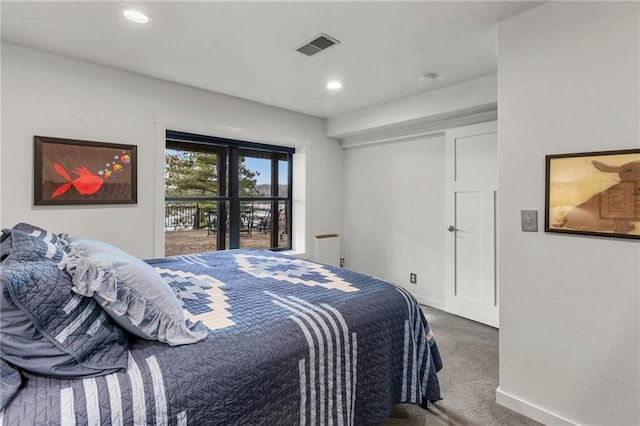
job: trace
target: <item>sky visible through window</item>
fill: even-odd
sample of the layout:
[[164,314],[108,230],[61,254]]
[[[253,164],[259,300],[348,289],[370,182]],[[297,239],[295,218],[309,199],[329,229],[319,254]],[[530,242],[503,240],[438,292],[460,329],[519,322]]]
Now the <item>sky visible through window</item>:
[[[245,157],[245,164],[248,169],[259,172],[259,176],[256,176],[258,185],[263,184],[270,184],[270,178],[271,174],[270,167],[270,162],[255,158],[249,157]],[[288,178],[287,169],[284,167],[279,167],[279,177],[278,177],[280,184],[286,184]]]

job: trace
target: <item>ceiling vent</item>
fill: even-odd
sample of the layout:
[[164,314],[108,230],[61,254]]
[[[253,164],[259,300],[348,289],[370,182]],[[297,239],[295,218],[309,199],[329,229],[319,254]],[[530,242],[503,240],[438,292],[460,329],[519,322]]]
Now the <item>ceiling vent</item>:
[[308,56],[311,56],[332,46],[341,42],[336,39],[331,37],[323,33],[321,33],[309,41],[300,46],[295,49],[299,52]]

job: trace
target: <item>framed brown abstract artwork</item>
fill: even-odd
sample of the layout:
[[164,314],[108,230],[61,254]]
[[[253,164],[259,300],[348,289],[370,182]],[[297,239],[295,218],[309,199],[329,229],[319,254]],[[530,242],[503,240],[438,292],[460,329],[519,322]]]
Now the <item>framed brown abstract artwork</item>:
[[137,203],[137,146],[128,145],[38,136],[34,136],[34,205],[114,204],[128,204]]
[[581,234],[627,238],[640,238],[640,149],[595,152],[555,155],[546,155],[546,182],[545,231],[552,232]]

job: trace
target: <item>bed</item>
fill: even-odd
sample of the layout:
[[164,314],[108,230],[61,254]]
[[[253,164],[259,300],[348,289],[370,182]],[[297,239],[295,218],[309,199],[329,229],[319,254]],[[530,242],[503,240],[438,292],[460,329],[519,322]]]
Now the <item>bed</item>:
[[[385,423],[392,406],[400,402],[425,405],[441,399],[437,373],[442,366],[438,348],[422,310],[408,291],[370,276],[269,251],[257,250],[232,250],[127,262],[127,255],[106,244],[88,239],[68,239],[31,225],[21,224],[3,232],[3,257],[0,272],[3,286],[2,351],[2,397],[4,408],[0,413],[0,425],[50,424],[79,425],[89,424],[252,425],[369,425]],[[25,350],[17,345],[18,333],[9,329],[18,322],[12,315],[27,312],[37,335],[73,360],[49,372],[51,362],[33,368],[34,360],[20,358]],[[151,295],[147,281],[171,290],[163,296],[176,299],[180,306],[179,333],[168,329],[176,324],[148,318]],[[116,310],[123,300],[128,319],[123,322]],[[129,314],[144,301],[144,318]],[[57,285],[55,292],[43,298],[42,294]],[[72,309],[87,313],[74,317]],[[63,301],[51,302],[64,293]],[[131,274],[130,263],[139,268]]]

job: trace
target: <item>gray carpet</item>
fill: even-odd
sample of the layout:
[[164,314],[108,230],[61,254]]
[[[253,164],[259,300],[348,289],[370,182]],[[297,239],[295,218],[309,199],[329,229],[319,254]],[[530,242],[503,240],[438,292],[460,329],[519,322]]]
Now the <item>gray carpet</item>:
[[411,404],[400,404],[394,407],[385,426],[400,425],[406,426],[421,425],[474,425],[491,426],[495,425],[516,426],[532,426],[541,424],[499,405],[495,401],[498,384],[498,330],[430,307],[423,307],[438,343],[444,366],[438,374],[441,386],[443,400],[430,405],[428,411]]

